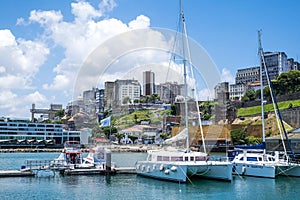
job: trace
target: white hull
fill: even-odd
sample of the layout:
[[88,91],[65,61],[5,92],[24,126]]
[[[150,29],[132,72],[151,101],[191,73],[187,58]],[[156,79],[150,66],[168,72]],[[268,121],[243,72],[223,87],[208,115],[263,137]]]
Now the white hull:
[[[195,174],[197,176],[209,179],[223,180],[226,181],[232,181],[232,164],[229,162],[211,161],[207,161],[206,163],[205,161],[204,172],[203,170]],[[188,171],[190,171],[190,166],[188,166]]]
[[156,162],[146,161],[138,161],[136,164],[136,171],[138,175],[140,175],[152,178],[165,180],[182,182],[186,182],[187,178],[187,166],[185,165],[179,165],[175,163],[167,163],[159,162],[161,163]]
[[247,176],[259,177],[266,178],[275,178],[276,174],[276,167],[271,165],[267,165],[254,163],[233,163],[232,172],[234,175]]
[[300,164],[292,163],[284,163],[282,164],[277,166],[277,168],[276,175],[285,176],[287,176],[300,177]]
[[138,161],[136,165],[136,170],[137,174],[153,178],[165,180],[185,182],[187,181],[187,177],[189,178],[195,176],[202,177],[200,178],[214,179],[226,181],[232,181],[232,164],[228,162],[209,161],[193,162],[175,162],[171,163],[163,162],[139,161]]

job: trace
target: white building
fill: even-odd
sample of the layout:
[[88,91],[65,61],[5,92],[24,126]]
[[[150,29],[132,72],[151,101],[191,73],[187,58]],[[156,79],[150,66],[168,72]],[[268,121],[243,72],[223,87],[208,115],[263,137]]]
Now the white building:
[[62,144],[66,141],[71,140],[81,141],[81,131],[67,131],[62,129],[62,124],[40,123],[33,123],[26,119],[18,119],[4,118],[0,118],[0,141],[6,141],[9,143],[17,143],[21,141],[24,143],[28,144],[29,140],[31,142],[53,142],[56,144]]
[[244,95],[247,89],[247,85],[245,84],[230,84],[229,87],[229,99],[232,100],[241,100],[241,99]]

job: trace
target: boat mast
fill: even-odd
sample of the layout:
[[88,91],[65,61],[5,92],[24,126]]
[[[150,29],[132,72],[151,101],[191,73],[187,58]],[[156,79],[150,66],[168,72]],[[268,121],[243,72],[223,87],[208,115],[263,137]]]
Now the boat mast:
[[[263,52],[262,46],[261,43],[261,31],[258,31],[258,51],[259,55],[260,69],[260,85],[261,95],[260,93],[261,97],[261,106],[262,122],[262,134],[263,144],[265,145],[265,131],[264,114],[264,105],[263,90],[264,86],[263,88],[262,72]],[[264,146],[264,152],[266,149]]]
[[185,127],[187,130],[186,144],[187,152],[191,151],[190,150],[189,145],[189,139],[188,122],[188,104],[187,99],[188,101],[188,95],[187,90],[188,92],[187,81],[187,73],[186,66],[185,49],[186,31],[185,21],[183,9],[182,4],[182,0],[180,0],[180,14],[182,25],[182,48],[183,64],[184,82],[184,86],[185,104]]
[[[283,131],[287,141],[288,145],[289,148],[292,154],[293,159],[295,159],[295,155],[291,145],[291,143],[288,137],[283,121],[278,105],[276,98],[276,96],[272,86],[272,81],[271,83],[270,79],[267,67],[266,67],[264,58],[262,55],[262,63],[264,66],[265,71],[268,85],[270,90],[270,93],[272,101],[275,114],[277,122],[277,125],[279,129],[280,135],[281,138],[284,151],[286,157],[288,158],[285,142],[284,144],[283,134],[282,131]],[[263,52],[262,48],[261,47],[261,52]],[[259,33],[261,36],[260,30]]]

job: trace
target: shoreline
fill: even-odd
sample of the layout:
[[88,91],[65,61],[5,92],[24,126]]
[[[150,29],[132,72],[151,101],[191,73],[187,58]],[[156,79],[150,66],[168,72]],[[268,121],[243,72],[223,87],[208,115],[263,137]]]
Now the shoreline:
[[[155,145],[101,145],[101,147],[106,148],[112,151],[113,152],[125,152],[142,153],[146,153],[148,149],[149,150],[158,149],[162,147]],[[59,153],[63,151],[63,148],[2,148],[4,149],[0,149],[0,153],[50,153]],[[82,151],[84,153],[88,153],[90,148],[94,147],[96,146],[92,146],[89,148],[83,148]]]

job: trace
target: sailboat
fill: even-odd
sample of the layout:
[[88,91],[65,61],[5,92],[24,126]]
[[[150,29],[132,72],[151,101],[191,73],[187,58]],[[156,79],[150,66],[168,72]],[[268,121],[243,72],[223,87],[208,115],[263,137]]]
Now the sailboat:
[[[283,142],[283,135],[280,127],[280,123],[282,128],[285,132],[285,130],[280,113],[273,90],[272,91],[271,83],[269,78],[268,71],[265,64],[262,46],[261,43],[261,32],[258,30],[259,55],[260,59],[260,74],[261,96],[261,103],[262,125],[262,135],[263,141],[260,145],[246,146],[236,146],[237,149],[230,151],[228,156],[232,162],[233,166],[233,174],[245,176],[250,176],[268,178],[274,178],[279,175],[292,176],[296,176],[300,177],[300,165],[296,163],[291,162],[287,154],[286,148],[284,142],[282,143],[284,148],[284,155],[279,158],[279,152],[275,151],[273,155],[266,153],[265,131],[264,116],[263,82],[262,79],[263,66],[265,71],[267,79],[268,85],[271,91],[271,95],[278,126],[279,128],[281,137]],[[286,138],[289,142],[286,132],[285,133]],[[289,144],[292,154],[294,155],[291,147]]]
[[[184,103],[185,111],[185,128],[178,134],[177,139],[186,138],[186,148],[167,148],[155,150],[148,150],[147,154],[147,160],[143,161],[138,161],[135,166],[137,174],[142,176],[165,180],[171,181],[186,182],[193,176],[196,176],[204,178],[221,180],[228,181],[232,181],[232,164],[228,161],[218,161],[210,160],[210,156],[205,152],[195,152],[190,150],[189,143],[189,126],[188,119],[187,84],[186,61],[183,57],[183,62],[185,97]],[[181,10],[180,14],[181,22],[183,26],[183,38],[187,39],[186,35],[185,22],[182,5],[180,1],[180,6]]]

